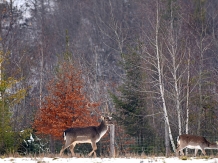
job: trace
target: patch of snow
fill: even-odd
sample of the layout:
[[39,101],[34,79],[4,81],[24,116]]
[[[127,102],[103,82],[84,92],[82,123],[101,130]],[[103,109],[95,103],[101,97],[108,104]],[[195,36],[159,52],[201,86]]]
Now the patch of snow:
[[31,133],[30,135],[30,139],[33,143],[34,141],[34,139]]
[[[24,19],[27,19],[31,17],[30,9],[33,8],[33,2],[32,4],[30,0],[13,0],[12,3],[13,7],[15,7],[19,10],[23,11],[23,15]],[[10,0],[5,0],[9,3],[10,3]]]
[[[30,135],[30,139],[27,140],[28,143],[30,143],[34,142],[34,139],[31,133]],[[24,139],[24,141],[25,141],[25,140]]]
[[36,158],[17,158],[9,157],[11,158],[7,158],[1,159],[0,157],[0,162],[4,162],[5,163],[9,162],[18,163],[32,163],[43,162],[50,163],[48,162],[57,163],[65,162],[82,163],[164,163],[189,163],[213,163],[218,162],[218,158],[200,159],[195,158],[191,158],[187,160],[180,160],[179,158],[175,157],[168,158],[162,157],[149,157],[145,159],[137,158],[74,158],[76,157],[70,158],[58,158],[60,157],[52,158],[47,158],[49,157],[41,158],[42,157]]

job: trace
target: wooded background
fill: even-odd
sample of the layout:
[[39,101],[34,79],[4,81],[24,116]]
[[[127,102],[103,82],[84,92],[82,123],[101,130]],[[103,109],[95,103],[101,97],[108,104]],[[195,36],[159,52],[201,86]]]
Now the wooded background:
[[[108,112],[113,116],[116,126],[117,150],[127,152],[143,153],[147,147],[146,153],[152,153],[158,146],[166,154],[175,151],[177,136],[183,133],[195,134],[210,137],[216,137],[218,126],[218,92],[217,88],[218,68],[218,0],[99,0],[29,0],[20,7],[16,7],[16,0],[1,1],[1,12],[0,45],[1,57],[0,114],[0,149],[1,154],[13,151],[27,151],[27,145],[23,140],[29,138],[30,133],[39,139],[37,133],[46,134],[40,140],[46,142],[49,150],[54,153],[60,149],[55,137],[60,136],[64,128],[68,127],[88,125],[84,121],[94,125],[99,124],[99,115],[103,112]],[[49,126],[56,131],[44,132],[48,130],[39,125],[46,124],[39,121],[44,120],[51,124],[58,120],[46,118],[45,114],[60,118],[60,123]],[[135,146],[135,150],[127,150],[126,144],[131,142]],[[80,83],[79,87],[75,87],[74,83]],[[47,110],[41,118],[40,115],[43,111]],[[69,115],[67,109],[73,110]],[[70,101],[78,100],[76,104]],[[124,141],[126,137],[130,142]],[[63,121],[68,116],[67,122]],[[85,116],[81,112],[87,116],[83,122]]]

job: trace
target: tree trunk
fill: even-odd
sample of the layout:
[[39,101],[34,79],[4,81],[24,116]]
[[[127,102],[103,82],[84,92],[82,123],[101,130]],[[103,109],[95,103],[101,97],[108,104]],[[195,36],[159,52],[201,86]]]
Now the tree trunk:
[[201,123],[201,119],[202,105],[202,69],[203,59],[201,54],[201,57],[199,67],[199,105],[198,118],[197,133],[199,136],[200,134]]
[[40,95],[39,100],[39,108],[41,108],[42,102],[42,93],[43,79],[43,69],[44,59],[43,48],[41,44],[41,51],[40,49],[41,53],[41,60],[40,75],[40,85],[39,92],[40,90],[39,94],[40,92],[39,97]]
[[[3,41],[2,36],[2,24],[1,26],[2,22],[2,15],[3,11],[5,8],[6,7],[4,2],[1,2],[0,5],[0,24],[1,22],[0,27],[0,82],[2,79],[2,63],[4,59],[4,55],[2,54],[4,54],[3,50],[3,46],[2,41]],[[2,100],[2,94],[0,91],[0,100]]]
[[[189,85],[190,81],[190,48],[189,50],[188,67],[187,74],[188,72],[187,77],[187,81],[186,85],[187,89],[186,94],[186,125],[185,128],[186,126],[185,130],[187,135],[189,132],[189,97],[190,89]],[[188,155],[188,152],[187,147],[185,151],[186,155]]]
[[180,96],[179,81],[179,76],[177,76],[179,66],[176,62],[176,57],[178,53],[177,48],[178,45],[176,45],[177,43],[177,39],[176,41],[177,36],[175,27],[174,26],[174,18],[173,11],[174,11],[173,7],[173,3],[174,2],[170,1],[171,12],[170,29],[169,35],[170,45],[169,52],[172,58],[172,64],[173,68],[172,72],[174,84],[174,88],[175,92],[174,92],[176,108],[177,112],[178,126],[179,135],[181,135],[182,126],[181,123],[181,118],[180,101]]
[[50,136],[50,142],[49,146],[51,153],[55,153],[55,147],[54,140],[52,136]]
[[168,157],[170,153],[170,146],[169,135],[168,126],[165,120],[165,147],[166,153],[165,151],[165,156]]
[[169,122],[167,109],[166,106],[164,90],[163,73],[163,68],[161,62],[161,56],[159,46],[159,29],[160,25],[159,11],[159,5],[157,1],[157,8],[156,21],[155,34],[156,32],[155,39],[156,53],[157,63],[158,79],[158,83],[161,97],[163,110],[164,114],[164,118],[166,123],[167,123],[168,130],[171,143],[174,153],[175,151],[175,145],[173,139]]
[[187,87],[186,96],[186,134],[188,134],[189,130],[189,124],[188,126],[189,122],[189,95],[190,89],[189,85],[190,79],[190,50],[189,48],[189,52],[188,65],[188,69],[187,74],[188,72],[186,87]]

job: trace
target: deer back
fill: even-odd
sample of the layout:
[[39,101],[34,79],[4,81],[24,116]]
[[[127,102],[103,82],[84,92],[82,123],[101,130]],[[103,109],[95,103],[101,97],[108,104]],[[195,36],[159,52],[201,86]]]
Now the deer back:
[[94,126],[89,126],[91,127],[77,128],[70,128],[64,131],[66,137],[71,137],[75,138],[85,136],[83,137],[90,138],[91,138],[95,136],[97,132],[96,127]]

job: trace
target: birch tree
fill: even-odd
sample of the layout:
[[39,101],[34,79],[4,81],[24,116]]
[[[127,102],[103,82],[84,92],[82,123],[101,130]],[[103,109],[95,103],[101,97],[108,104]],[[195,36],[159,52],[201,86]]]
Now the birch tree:
[[[188,61],[190,57],[186,57],[187,55],[187,44],[188,38],[187,40],[186,34],[184,34],[182,30],[184,22],[184,21],[182,17],[181,9],[177,7],[180,6],[180,2],[171,0],[170,2],[169,0],[169,7],[168,5],[169,11],[165,13],[166,17],[164,21],[164,33],[163,31],[164,46],[166,49],[165,53],[170,55],[166,55],[166,60],[169,73],[167,78],[169,79],[168,89],[170,96],[167,98],[170,98],[173,102],[172,107],[176,109],[178,125],[178,134],[181,135],[183,130],[183,129],[182,125],[186,123],[182,121],[183,112],[182,107],[182,103],[185,99],[188,101],[185,97],[187,94],[183,91],[185,90],[183,86],[184,84],[185,79],[187,75],[189,66],[189,61]],[[190,80],[188,79],[187,83]]]
[[180,136],[181,134],[182,125],[181,118],[181,112],[180,105],[181,99],[180,101],[181,91],[180,82],[182,75],[183,74],[179,74],[179,68],[181,67],[183,56],[180,52],[179,42],[178,41],[179,37],[178,34],[179,36],[178,30],[179,32],[180,25],[177,21],[176,23],[174,19],[176,17],[174,12],[175,2],[171,1],[170,2],[169,8],[170,6],[169,24],[167,21],[165,25],[169,27],[167,31],[165,32],[167,33],[164,39],[165,40],[166,40],[164,45],[166,45],[167,51],[170,55],[169,56],[168,63],[169,61],[168,67],[173,79],[173,84],[172,82],[173,87],[173,91],[172,93],[173,99],[171,100],[175,101],[175,107],[177,112],[178,126],[178,132]]
[[186,92],[186,118],[185,133],[188,134],[189,132],[189,103],[190,89],[190,49],[188,49],[188,63],[187,72],[187,76],[186,89],[187,87]]
[[[155,20],[151,21],[150,21],[153,32],[153,34],[147,35],[146,33],[145,39],[150,40],[144,46],[144,51],[145,55],[141,57],[146,61],[144,62],[150,61],[151,66],[156,68],[154,69],[156,70],[151,69],[149,70],[153,71],[153,77],[155,80],[155,85],[157,85],[157,92],[159,95],[161,106],[163,113],[165,124],[165,131],[169,133],[165,135],[169,137],[170,141],[174,152],[175,152],[175,146],[172,134],[168,113],[166,102],[165,87],[166,82],[165,84],[164,77],[165,79],[164,68],[166,67],[165,62],[166,59],[164,55],[163,47],[163,43],[160,35],[161,33],[161,24],[160,7],[160,2],[157,0],[155,8],[156,6]],[[168,138],[166,137],[166,142]]]

